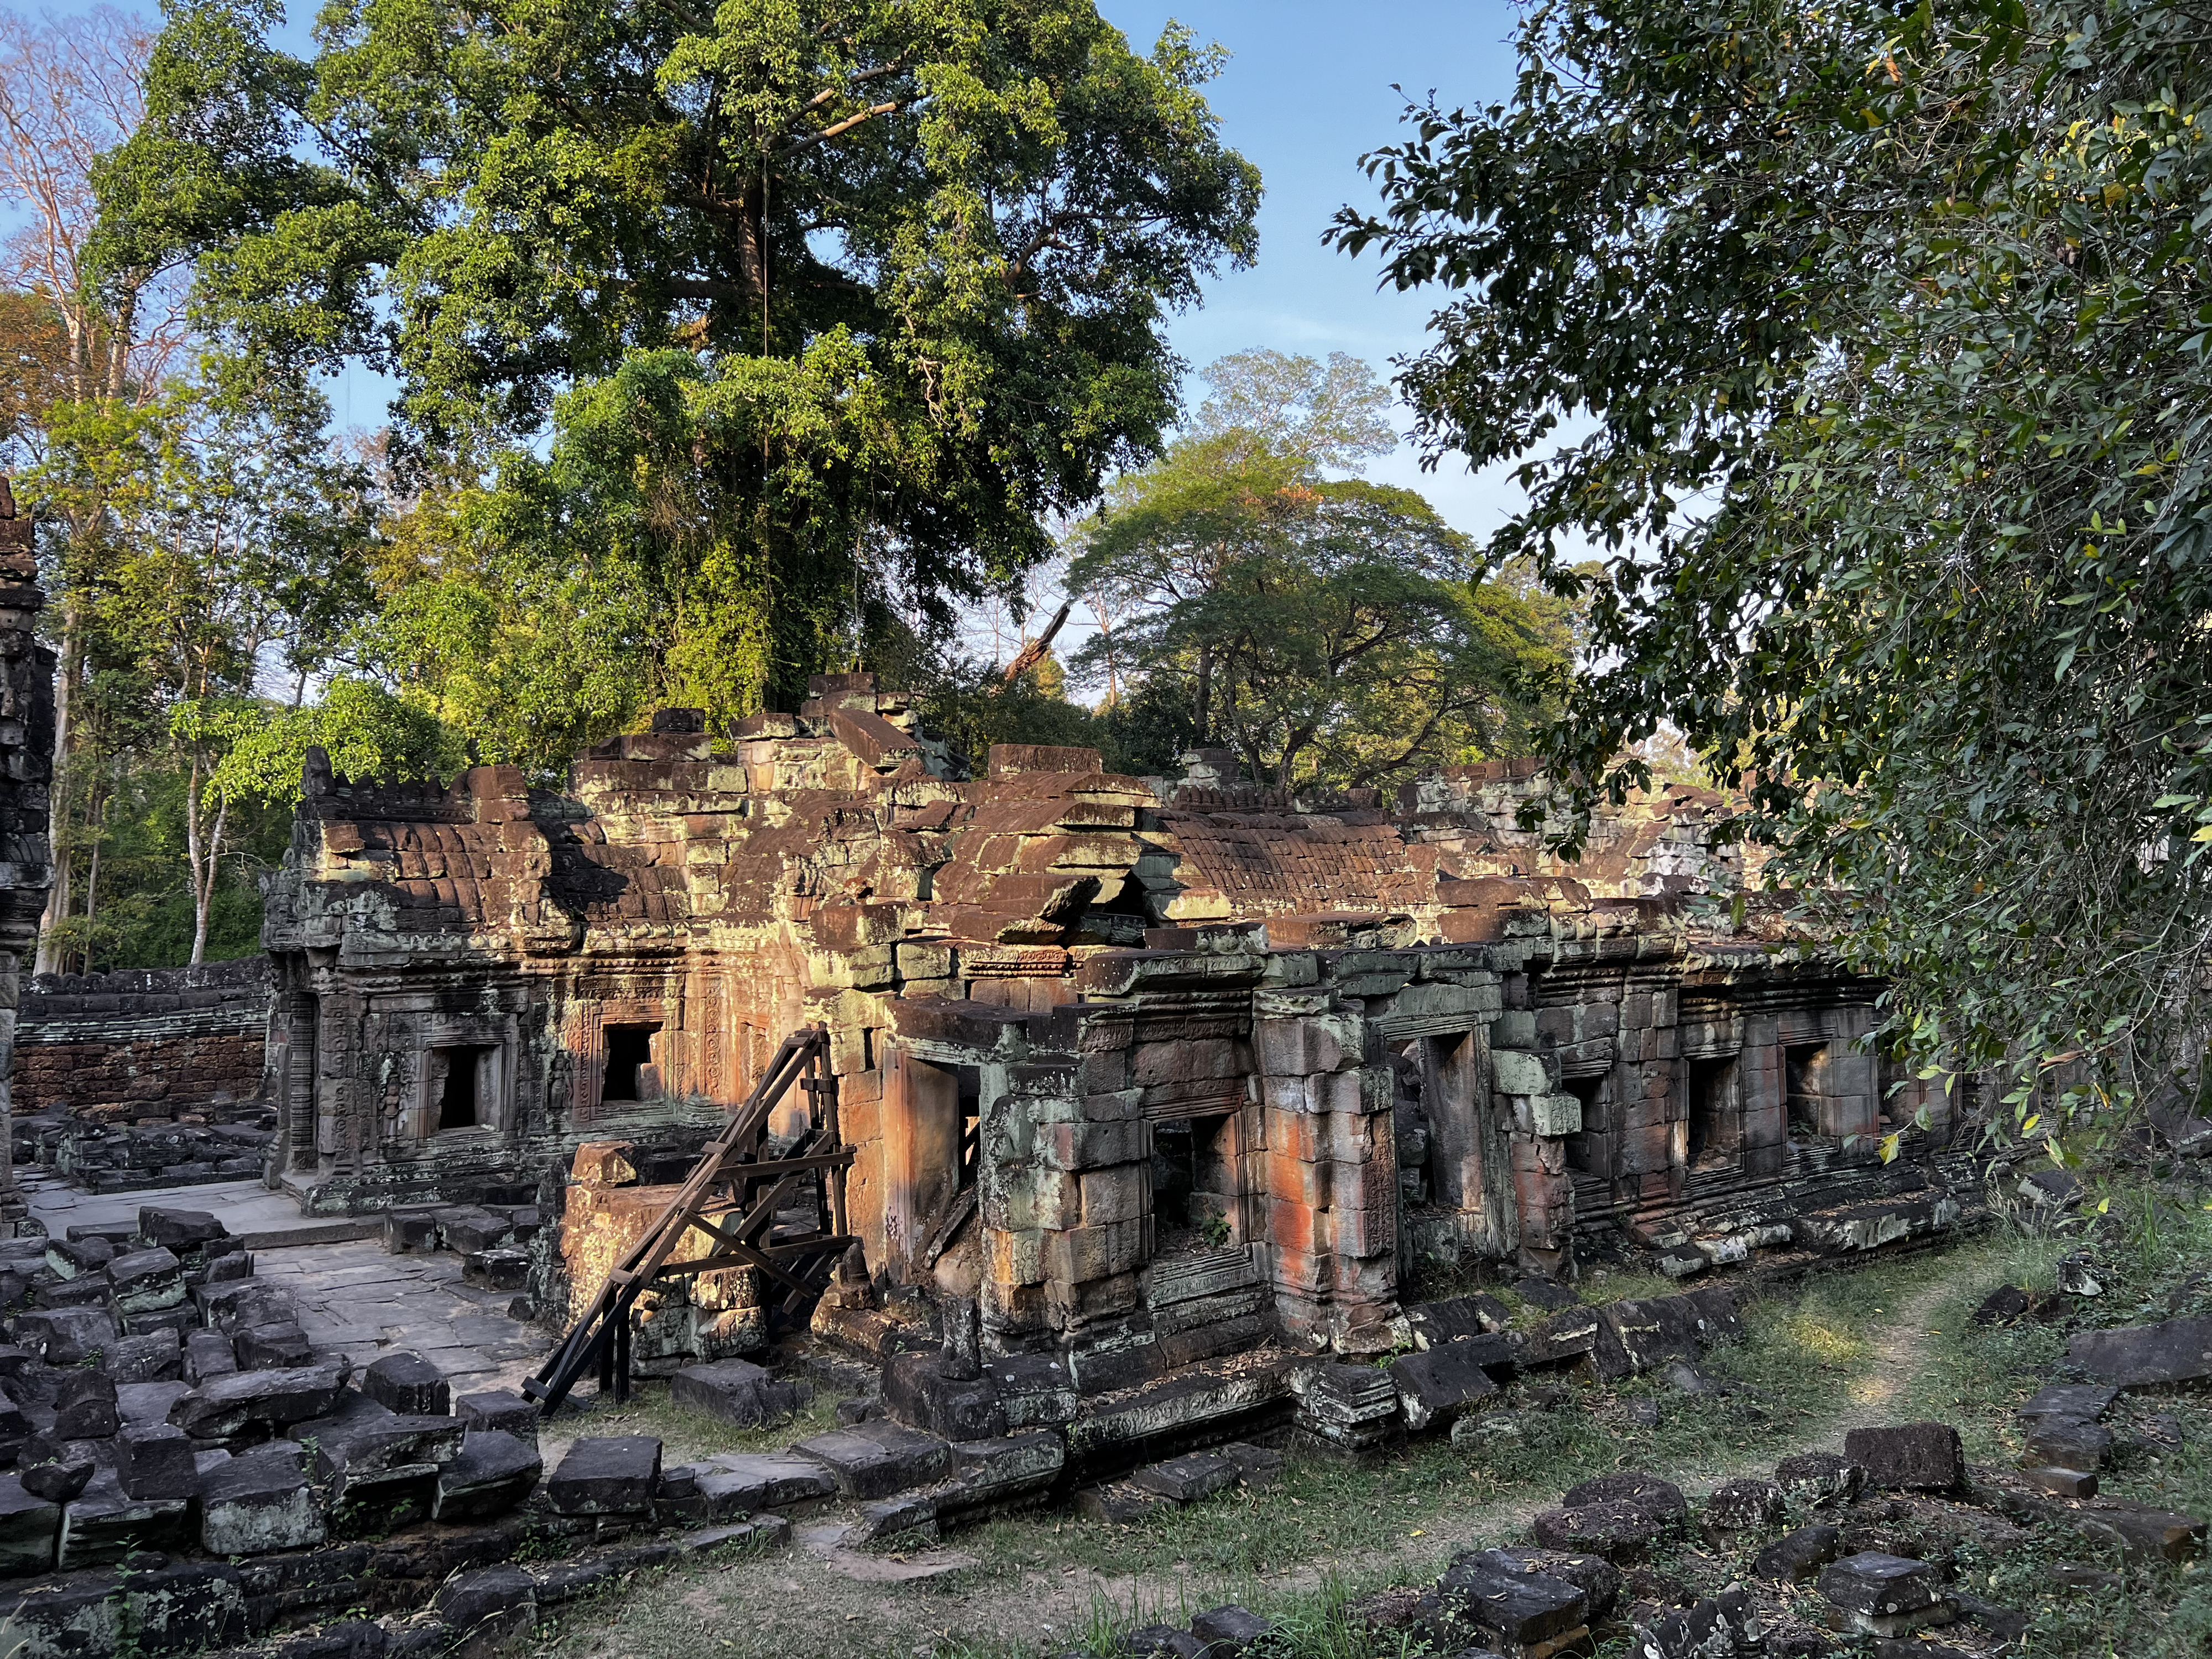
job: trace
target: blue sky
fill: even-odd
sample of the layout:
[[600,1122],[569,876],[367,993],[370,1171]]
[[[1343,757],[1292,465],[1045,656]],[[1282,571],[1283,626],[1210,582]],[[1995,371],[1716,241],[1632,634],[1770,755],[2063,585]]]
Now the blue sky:
[[[1384,367],[1390,357],[1420,349],[1432,298],[1376,289],[1377,261],[1352,258],[1321,245],[1321,234],[1339,205],[1373,206],[1377,198],[1357,158],[1397,138],[1405,98],[1435,89],[1447,106],[1489,104],[1510,92],[1515,64],[1508,43],[1516,9],[1500,0],[1395,0],[1364,6],[1305,0],[1180,0],[1172,4],[1101,0],[1101,10],[1144,50],[1170,16],[1231,52],[1224,76],[1207,90],[1226,141],[1261,167],[1266,188],[1257,264],[1210,283],[1204,308],[1177,319],[1171,333],[1178,352],[1195,365],[1255,345],[1317,356],[1343,349]],[[1495,526],[1514,495],[1501,477],[1474,477],[1449,461],[1424,476],[1408,447],[1371,470],[1374,476],[1423,490],[1455,526],[1479,535]]]

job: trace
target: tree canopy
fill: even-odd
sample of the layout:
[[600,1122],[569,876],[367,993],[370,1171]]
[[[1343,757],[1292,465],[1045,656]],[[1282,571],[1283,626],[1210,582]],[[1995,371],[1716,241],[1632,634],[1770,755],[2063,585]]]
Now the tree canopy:
[[[486,487],[503,500],[479,527],[511,538],[475,562],[528,587],[587,569],[636,607],[638,693],[733,715],[793,692],[853,645],[894,597],[941,627],[957,605],[1048,555],[1045,519],[1085,506],[1110,468],[1141,463],[1173,413],[1176,368],[1160,327],[1210,271],[1253,257],[1258,174],[1220,141],[1201,91],[1219,57],[1173,27],[1142,57],[1084,0],[807,0],[707,9],[593,0],[459,8],[380,1],[326,11],[308,59],[272,45],[274,6],[220,0],[173,9],[150,65],[147,120],[99,172],[103,272],[193,262],[197,315],[253,360],[298,373],[362,360],[398,377],[402,447],[446,463],[504,453]],[[434,641],[448,660],[468,647],[465,634]]]
[[[1583,805],[1639,778],[1637,743],[1670,720],[1759,806],[1751,827],[1867,969],[1895,976],[1893,1029],[1942,1066],[2089,1066],[2077,1103],[2124,1099],[2202,1050],[2212,817],[2205,615],[2212,601],[2204,229],[2212,219],[2204,34],[2191,9],[2128,0],[2079,9],[1995,0],[1916,7],[1557,0],[1526,14],[1513,97],[1488,109],[1414,108],[1413,137],[1370,158],[1382,210],[1343,212],[1334,232],[1348,250],[1380,252],[1389,282],[1441,291],[1431,346],[1402,374],[1431,454],[1517,461],[1528,503],[1496,541],[1587,599],[1594,668],[1575,688],[1549,753]],[[1587,584],[1565,568],[1594,544],[1609,562]]]

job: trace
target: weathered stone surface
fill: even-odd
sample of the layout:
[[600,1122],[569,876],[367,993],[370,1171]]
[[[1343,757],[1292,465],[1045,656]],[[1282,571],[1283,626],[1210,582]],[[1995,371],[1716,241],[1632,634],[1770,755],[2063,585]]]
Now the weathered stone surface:
[[164,1247],[175,1253],[200,1249],[228,1235],[215,1216],[204,1212],[164,1206],[146,1206],[138,1212],[138,1236],[149,1247]]
[[327,1534],[322,1509],[303,1469],[301,1448],[289,1441],[277,1441],[240,1453],[204,1473],[200,1480],[201,1546],[212,1555],[247,1556],[309,1547],[325,1542]]
[[778,1510],[831,1498],[837,1491],[835,1480],[821,1464],[809,1458],[785,1453],[764,1455],[720,1454],[693,1466],[695,1487],[707,1504],[707,1518],[719,1520],[764,1510]]
[[1674,1528],[1647,1509],[1632,1502],[1604,1502],[1574,1509],[1559,1509],[1539,1513],[1531,1524],[1536,1541],[1553,1549],[1598,1555],[1615,1563],[1628,1564],[1644,1559],[1655,1544],[1669,1535]]
[[1088,1518],[1110,1524],[1137,1524],[1170,1504],[1168,1499],[1126,1482],[1107,1482],[1079,1489],[1074,1497],[1078,1511]]
[[1948,1622],[1952,1611],[1943,1598],[1937,1569],[1923,1561],[1868,1550],[1840,1559],[1822,1570],[1816,1583],[1820,1593],[1842,1614],[1847,1628],[1887,1638],[1928,1625]]
[[1438,1344],[1395,1360],[1389,1368],[1407,1429],[1418,1431],[1449,1425],[1467,1407],[1501,1392],[1486,1366],[1482,1338]]
[[2107,1466],[2113,1442],[2111,1432],[2096,1422],[2062,1416],[2043,1416],[2027,1420],[2022,1462],[2030,1466],[2052,1466],[2084,1472],[2095,1472]]
[[444,1416],[451,1412],[450,1389],[444,1374],[433,1364],[411,1352],[384,1355],[364,1369],[360,1385],[362,1394],[398,1414]]
[[347,1372],[345,1363],[341,1361],[300,1369],[244,1372],[217,1377],[178,1401],[169,1419],[199,1439],[218,1439],[235,1434],[250,1424],[280,1426],[325,1416],[337,1405]]
[[1854,1501],[1864,1486],[1867,1474],[1863,1467],[1848,1458],[1832,1453],[1810,1452],[1785,1456],[1776,1467],[1775,1480],[1790,1498],[1817,1506],[1845,1505]]
[[2019,1408],[2016,1414],[2023,1419],[2046,1417],[2068,1418],[2094,1422],[2101,1419],[2118,1398],[2119,1389],[2112,1386],[2077,1384],[2047,1384]]
[[1545,1643],[1585,1626],[1589,1614],[1589,1596],[1579,1586],[1565,1578],[1532,1568],[1526,1561],[1507,1552],[1492,1550],[1462,1556],[1440,1577],[1437,1590],[1437,1603],[1449,1623],[1450,1638],[1456,1643],[1463,1632],[1477,1633],[1487,1642],[1522,1649]]
[[76,1307],[30,1311],[21,1316],[15,1321],[14,1335],[15,1342],[52,1366],[80,1366],[105,1352],[120,1334],[114,1319],[104,1307]]
[[46,1571],[54,1565],[62,1510],[59,1504],[29,1492],[15,1474],[0,1474],[0,1576],[19,1577]]
[[830,1432],[798,1443],[790,1450],[826,1468],[842,1496],[860,1498],[882,1498],[902,1490],[925,1486],[942,1477],[950,1469],[951,1453],[949,1442],[890,1421],[877,1421]]
[[1854,1429],[1846,1433],[1844,1455],[1866,1469],[1868,1484],[1881,1489],[1929,1492],[1955,1491],[1965,1484],[1966,1462],[1958,1430],[1948,1425],[1923,1421],[1906,1425]]
[[1236,1483],[1239,1471],[1236,1462],[1218,1454],[1200,1452],[1188,1454],[1141,1468],[1129,1477],[1130,1483],[1179,1504],[1199,1501]]
[[656,1437],[623,1436],[585,1437],[573,1443],[547,1484],[549,1499],[556,1513],[575,1516],[635,1515],[650,1511],[660,1470],[661,1443]]
[[2028,1467],[2021,1469],[2021,1477],[2036,1487],[2063,1498],[2084,1499],[2095,1497],[2100,1490],[2100,1477],[2094,1473],[2056,1467]]
[[232,1374],[239,1369],[230,1340],[218,1331],[199,1330],[183,1335],[180,1374],[183,1380],[196,1386],[218,1376]]
[[1267,1490],[1279,1482],[1287,1467],[1287,1459],[1280,1452],[1239,1442],[1232,1442],[1217,1448],[1219,1454],[1237,1464],[1240,1483],[1254,1490]]
[[76,1370],[62,1381],[54,1395],[54,1436],[65,1440],[99,1440],[112,1437],[120,1427],[115,1380],[102,1370]]
[[455,1575],[441,1587],[432,1605],[434,1610],[456,1635],[465,1653],[489,1653],[500,1644],[532,1628],[536,1620],[537,1581],[526,1569],[510,1564],[472,1569]]
[[103,1356],[103,1370],[119,1384],[173,1380],[180,1375],[181,1347],[178,1333],[168,1328],[153,1334],[120,1337]]
[[1754,1606],[1741,1588],[1732,1588],[1637,1626],[1637,1659],[1731,1659],[1764,1652]]
[[1142,1656],[1165,1656],[1167,1659],[1200,1659],[1207,1644],[1190,1632],[1169,1625],[1152,1625],[1135,1628],[1122,1638],[1119,1649],[1125,1655]]
[[176,1402],[191,1391],[190,1386],[179,1381],[121,1383],[117,1391],[118,1412],[125,1425],[168,1424],[170,1413]]
[[1620,1471],[1583,1481],[1562,1495],[1561,1506],[1571,1510],[1599,1504],[1622,1503],[1632,1504],[1662,1522],[1679,1522],[1687,1517],[1688,1505],[1679,1486],[1659,1477],[1638,1471]]
[[1834,1525],[1817,1524],[1796,1528],[1759,1551],[1752,1565],[1755,1577],[1797,1583],[1814,1576],[1821,1568],[1837,1559],[1840,1551],[1842,1531]]
[[2136,1390],[2212,1382],[2212,1317],[2175,1318],[2148,1326],[2077,1333],[2069,1342],[2068,1359],[2090,1376],[2123,1389]]
[[1723,1534],[1760,1532],[1779,1523],[1784,1516],[1785,1495],[1778,1482],[1755,1479],[1745,1479],[1725,1482],[1715,1487],[1706,1501],[1703,1519],[1706,1528]]
[[117,1256],[107,1267],[115,1309],[121,1313],[144,1313],[181,1305],[187,1297],[181,1261],[170,1249],[157,1247]]
[[33,1456],[21,1462],[19,1473],[25,1489],[40,1500],[58,1504],[69,1503],[82,1493],[99,1468],[95,1460],[88,1453],[63,1443],[54,1447],[40,1447]]
[[360,1393],[341,1389],[329,1414],[301,1423],[292,1430],[292,1437],[308,1449],[308,1468],[319,1484],[329,1486],[334,1502],[359,1495],[362,1486],[400,1483],[430,1477],[460,1451],[465,1429],[460,1419],[449,1416],[401,1415]]
[[1207,1644],[1208,1659],[1228,1659],[1270,1634],[1273,1628],[1272,1623],[1238,1606],[1231,1603],[1198,1613],[1191,1619],[1191,1633]]
[[438,1468],[434,1516],[447,1522],[488,1519],[507,1512],[527,1498],[542,1474],[542,1462],[536,1445],[500,1431],[477,1430],[465,1433],[459,1452]]
[[1407,1322],[1418,1346],[1434,1347],[1461,1340],[1506,1333],[1511,1322],[1510,1310],[1493,1295],[1480,1294],[1413,1305],[1406,1310]]
[[191,1503],[187,1498],[133,1499],[125,1493],[113,1470],[100,1469],[77,1498],[64,1506],[57,1564],[64,1571],[119,1560],[134,1550],[161,1550],[174,1547],[187,1538]]
[[116,1474],[125,1495],[134,1500],[189,1498],[197,1494],[199,1483],[195,1459],[196,1443],[184,1431],[167,1424],[125,1426],[116,1437]]
[[514,1390],[486,1390],[463,1395],[453,1400],[453,1412],[469,1429],[496,1430],[536,1443],[541,1418],[537,1406]]
[[679,1370],[671,1379],[671,1399],[741,1427],[756,1427],[788,1421],[801,1403],[798,1388],[777,1380],[763,1368],[738,1358]]
[[233,1348],[240,1370],[290,1370],[313,1364],[313,1347],[302,1328],[296,1323],[286,1322],[243,1326],[233,1334]]
[[2100,1499],[2091,1506],[2075,1511],[2068,1518],[2079,1533],[2102,1546],[2118,1548],[2131,1564],[2157,1560],[2180,1564],[2201,1553],[2207,1530],[2206,1522],[2192,1516],[2113,1499]]

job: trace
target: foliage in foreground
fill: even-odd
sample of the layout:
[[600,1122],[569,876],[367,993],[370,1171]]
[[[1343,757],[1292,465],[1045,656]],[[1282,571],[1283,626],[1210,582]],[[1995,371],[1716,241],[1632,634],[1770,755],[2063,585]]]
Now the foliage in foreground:
[[[1550,752],[1581,811],[1644,775],[1636,743],[1671,721],[1731,781],[1751,784],[1779,875],[1852,896],[1807,902],[1862,964],[1897,979],[1891,1030],[1945,1066],[2086,1062],[2077,1106],[2127,1100],[2201,1052],[2209,1005],[2196,995],[2212,942],[2212,641],[2201,623],[2212,602],[2212,307],[2203,252],[2212,208],[2204,21],[2199,8],[2142,0],[2075,6],[1982,0],[1906,8],[1863,0],[1810,10],[1771,0],[1551,0],[1525,15],[1514,95],[1488,109],[1415,108],[1415,136],[1370,158],[1384,207],[1338,219],[1345,247],[1380,252],[1399,287],[1444,289],[1432,344],[1403,374],[1426,442],[1479,465],[1515,459],[1529,501],[1498,539],[1588,601],[1594,671],[1576,687]],[[1594,581],[1565,568],[1594,544],[1611,561]]]

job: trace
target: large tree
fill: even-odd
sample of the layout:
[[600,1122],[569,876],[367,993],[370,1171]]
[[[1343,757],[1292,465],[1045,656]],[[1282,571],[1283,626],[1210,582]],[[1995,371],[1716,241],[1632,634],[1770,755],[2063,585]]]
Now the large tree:
[[326,9],[309,60],[272,45],[273,5],[179,5],[154,54],[147,124],[102,171],[107,270],[194,257],[200,318],[270,362],[304,372],[362,360],[397,375],[405,441],[449,461],[510,449],[494,487],[529,507],[493,514],[523,540],[487,561],[534,560],[542,582],[611,568],[644,605],[640,691],[734,713],[797,689],[851,641],[869,606],[900,592],[932,620],[1049,552],[1041,520],[1089,501],[1107,470],[1144,459],[1171,412],[1176,368],[1160,327],[1212,269],[1252,257],[1257,173],[1220,143],[1200,89],[1218,59],[1174,27],[1142,57],[1084,0],[792,0],[708,7],[619,0],[368,2]]
[[1382,252],[1389,281],[1441,291],[1431,344],[1402,375],[1429,445],[1480,464],[1517,459],[1528,502],[1499,538],[1554,573],[1595,543],[1611,561],[1589,591],[1594,658],[1550,753],[1583,803],[1638,779],[1637,742],[1671,720],[1758,805],[1752,828],[1865,967],[1896,976],[1893,1028],[1942,1066],[2081,1064],[2076,1106],[2124,1102],[2202,1050],[2211,912],[2212,434],[2203,234],[2212,204],[2204,20],[2197,8],[2130,0],[2075,7],[1975,0],[1905,9],[1859,0],[1811,9],[1768,0],[1555,0],[1526,14],[1515,94],[1489,109],[1416,108],[1416,135],[1370,159],[1384,209],[1340,216],[1346,246]]

